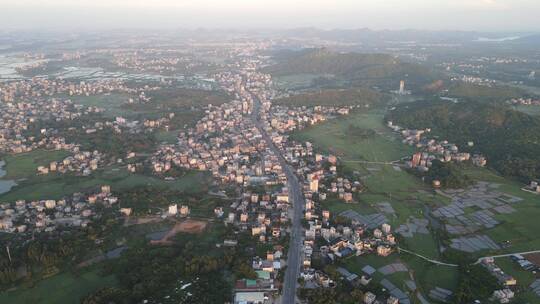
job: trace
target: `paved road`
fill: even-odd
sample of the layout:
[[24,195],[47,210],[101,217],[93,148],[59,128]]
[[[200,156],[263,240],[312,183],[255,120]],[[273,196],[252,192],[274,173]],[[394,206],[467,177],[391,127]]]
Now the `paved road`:
[[254,94],[254,106],[252,114],[252,118],[267,144],[274,153],[278,157],[283,170],[287,177],[289,193],[289,200],[293,208],[288,210],[292,219],[291,236],[287,258],[287,268],[285,274],[282,295],[282,304],[294,304],[296,301],[297,280],[300,273],[302,241],[303,235],[301,222],[303,215],[304,198],[303,197],[302,186],[292,167],[286,161],[281,152],[275,145],[263,127],[260,117],[260,101]]
[[[474,265],[478,264],[482,262],[482,260],[489,258],[496,259],[496,258],[509,257],[515,255],[524,255],[531,254],[540,253],[540,250],[534,250],[532,251],[519,252],[497,255],[480,257],[477,260],[473,265]],[[453,267],[458,267],[458,265],[456,264],[447,263],[435,260],[429,258],[414,252],[398,247],[399,252],[405,252],[411,254],[431,263],[438,265]]]
[[511,253],[498,255],[482,257],[477,260],[474,264],[476,264],[480,263],[483,259],[490,258],[496,259],[497,258],[505,257],[509,257],[513,255],[524,255],[531,254],[540,253],[540,250],[532,250],[534,251],[530,251]]

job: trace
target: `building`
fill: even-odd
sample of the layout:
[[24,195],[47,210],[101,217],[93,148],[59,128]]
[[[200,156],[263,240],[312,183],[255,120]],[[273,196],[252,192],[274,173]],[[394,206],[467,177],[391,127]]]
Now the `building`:
[[178,208],[177,204],[172,204],[174,205],[169,205],[168,210],[168,214],[173,216],[177,214],[178,212]]
[[309,190],[313,192],[317,193],[319,188],[318,177],[314,176],[316,177],[311,178],[313,179],[309,182]]
[[265,296],[264,292],[237,292],[235,293],[234,302],[236,304],[263,304],[265,301],[267,297]]

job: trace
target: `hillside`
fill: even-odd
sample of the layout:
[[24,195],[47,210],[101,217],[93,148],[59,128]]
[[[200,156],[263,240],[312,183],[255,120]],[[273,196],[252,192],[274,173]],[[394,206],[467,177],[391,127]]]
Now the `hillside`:
[[[399,107],[387,115],[387,119],[405,127],[414,128],[432,128],[432,134],[456,143],[463,149],[472,153],[479,152],[487,156],[489,165],[504,175],[518,178],[525,182],[540,177],[540,124],[540,119],[511,109],[505,106],[473,102],[463,103],[428,102],[422,101]],[[474,141],[474,147],[467,147],[467,141]]]
[[491,87],[459,82],[451,85],[448,89],[448,96],[465,100],[476,101],[499,102],[503,102],[513,98],[517,98],[527,96],[527,92],[519,88],[507,86],[495,86]]
[[316,49],[308,52],[304,51],[293,52],[288,54],[288,56],[281,56],[274,58],[278,63],[267,67],[263,71],[277,77],[282,76],[302,74],[331,75],[348,83],[353,86],[379,86],[387,88],[397,88],[400,79],[405,79],[410,87],[420,87],[440,78],[430,70],[420,65],[403,62],[393,56],[386,54],[337,53],[324,49]]
[[371,105],[379,103],[384,100],[384,95],[371,89],[363,88],[351,89],[343,90],[331,89],[314,92],[295,95],[285,98],[278,99],[273,101],[274,104],[296,106],[342,106],[365,105]]

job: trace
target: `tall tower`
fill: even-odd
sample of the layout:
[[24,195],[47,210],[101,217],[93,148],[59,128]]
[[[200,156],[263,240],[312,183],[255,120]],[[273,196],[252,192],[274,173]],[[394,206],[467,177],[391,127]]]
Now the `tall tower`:
[[400,82],[399,94],[402,95],[406,94],[405,93],[405,82],[406,81],[402,80]]

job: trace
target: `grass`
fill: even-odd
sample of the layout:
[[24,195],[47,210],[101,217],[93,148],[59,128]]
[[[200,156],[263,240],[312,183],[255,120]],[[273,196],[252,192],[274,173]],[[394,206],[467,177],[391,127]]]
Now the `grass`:
[[189,173],[185,176],[174,181],[165,181],[155,177],[129,173],[125,169],[112,167],[105,170],[99,171],[88,177],[68,175],[61,175],[51,174],[44,176],[37,176],[25,181],[21,182],[10,191],[0,196],[0,201],[13,201],[21,199],[26,200],[53,199],[59,199],[76,192],[85,191],[103,185],[110,185],[114,191],[127,189],[139,186],[163,186],[175,190],[193,193],[202,191],[206,188],[207,178],[206,173],[193,171]]
[[36,175],[38,166],[47,166],[54,161],[60,161],[71,154],[69,152],[62,150],[55,151],[39,150],[34,150],[34,151],[26,153],[5,156],[4,160],[6,164],[4,168],[6,172],[4,179],[11,179],[16,180],[18,179],[29,178]]
[[424,256],[434,259],[439,259],[439,252],[436,240],[431,234],[422,234],[416,233],[413,237],[409,238],[403,238],[404,248],[408,248],[413,251]]
[[435,265],[414,257],[402,255],[403,261],[411,270],[418,287],[425,296],[427,296],[430,290],[437,287],[453,290],[457,287],[458,279],[458,272],[457,268]]
[[56,275],[38,282],[35,286],[29,287],[22,286],[12,291],[7,291],[0,294],[0,303],[21,304],[33,303],[38,304],[78,303],[88,294],[100,288],[113,286],[117,284],[116,279],[112,276],[101,276],[96,268],[78,275],[68,272]]
[[[347,117],[338,119],[334,119],[322,124],[316,126],[310,127],[293,134],[293,138],[299,140],[312,142],[317,149],[340,156],[345,160],[356,161],[388,162],[396,160],[413,153],[413,148],[402,144],[394,134],[383,125],[383,114],[379,111],[373,110],[367,113],[354,113]],[[361,128],[374,130],[376,135],[365,138],[360,138],[347,135],[348,131],[351,126]]]

